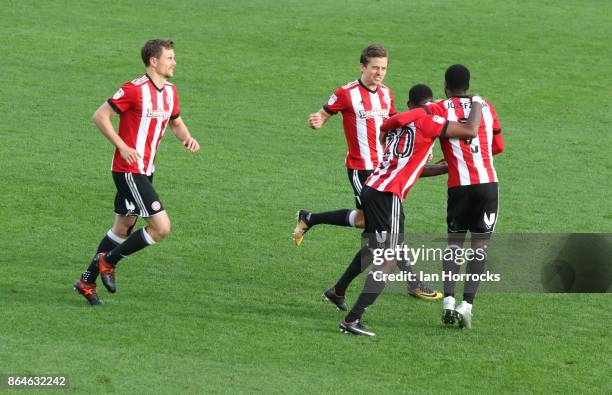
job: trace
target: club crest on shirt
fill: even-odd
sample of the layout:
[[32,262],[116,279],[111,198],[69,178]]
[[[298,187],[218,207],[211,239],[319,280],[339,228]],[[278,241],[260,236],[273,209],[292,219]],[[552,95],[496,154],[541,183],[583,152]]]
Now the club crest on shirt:
[[116,100],[117,100],[124,96],[125,93],[122,88],[119,88],[115,94],[113,95],[113,99]]
[[383,95],[383,100],[387,106],[388,107],[390,107],[391,103],[391,99],[388,93],[389,92],[384,92]]
[[166,102],[169,107],[172,103],[172,100],[170,96],[166,96]]
[[337,99],[337,96],[334,94],[332,94],[327,103],[330,107],[331,106],[335,103],[336,103]]

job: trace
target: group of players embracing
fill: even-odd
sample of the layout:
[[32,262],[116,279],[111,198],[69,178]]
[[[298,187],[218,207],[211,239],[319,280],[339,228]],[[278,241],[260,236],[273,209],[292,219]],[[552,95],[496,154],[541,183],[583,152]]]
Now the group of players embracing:
[[[355,194],[356,209],[342,209],[319,213],[299,210],[293,236],[296,245],[300,246],[307,231],[320,224],[363,228],[364,246],[359,250],[338,281],[324,292],[323,298],[348,314],[340,321],[340,331],[357,335],[376,336],[361,322],[365,309],[374,303],[385,287],[385,282],[380,280],[397,268],[409,273],[412,267],[408,260],[391,259],[379,265],[372,265],[373,251],[380,248],[396,249],[404,244],[404,222],[403,203],[412,187],[420,177],[448,174],[448,198],[447,203],[448,249],[453,252],[463,248],[467,232],[471,233],[471,249],[485,251],[497,220],[498,204],[498,179],[493,163],[493,156],[503,151],[504,145],[499,122],[493,104],[477,95],[468,94],[471,73],[464,65],[454,64],[445,71],[445,99],[434,101],[432,90],[426,85],[418,84],[411,87],[407,104],[409,111],[397,114],[391,89],[382,84],[388,65],[388,51],[381,45],[373,44],[363,50],[360,59],[361,77],[336,89],[322,109],[308,117],[309,127],[319,129],[335,114],[342,112],[343,127],[348,146],[346,161],[348,177]],[[484,273],[487,253],[474,255],[467,263],[468,280],[464,285],[462,302],[455,305],[455,281],[444,280],[444,296],[420,281],[407,281],[408,293],[416,298],[435,301],[443,297],[442,322],[446,325],[469,329],[472,321],[472,307],[478,286],[477,275]],[[354,279],[370,267],[361,293],[349,311],[345,301],[346,290]],[[450,255],[445,254],[442,264],[445,274],[457,274],[461,268]],[[436,138],[440,140],[444,161],[428,165]]]

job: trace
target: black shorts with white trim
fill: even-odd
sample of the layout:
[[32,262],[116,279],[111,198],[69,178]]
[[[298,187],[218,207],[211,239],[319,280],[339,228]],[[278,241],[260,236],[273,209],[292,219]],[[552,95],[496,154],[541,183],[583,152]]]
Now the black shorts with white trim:
[[459,186],[448,189],[447,216],[448,233],[464,233],[468,231],[475,233],[493,233],[496,224],[498,212],[498,182]]
[[349,180],[354,192],[356,208],[361,210],[363,207],[361,199],[361,193],[365,184],[365,182],[368,178],[373,172],[373,170],[360,170],[347,168],[347,172]]
[[152,182],[153,176],[149,176],[142,174],[118,172],[112,172],[113,179],[115,183],[117,190],[115,198],[115,213],[120,215],[131,216],[151,217],[165,210],[161,202],[158,195],[153,186]]
[[361,195],[365,220],[365,229],[362,236],[367,239],[370,248],[393,248],[403,243],[404,237],[404,219],[403,206],[399,197],[389,192],[381,192],[375,189],[365,185]]

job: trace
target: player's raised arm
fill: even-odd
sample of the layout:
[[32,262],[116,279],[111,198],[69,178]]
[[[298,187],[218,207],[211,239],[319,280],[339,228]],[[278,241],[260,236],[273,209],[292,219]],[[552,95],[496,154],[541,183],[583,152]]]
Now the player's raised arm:
[[140,155],[135,149],[129,147],[116,132],[112,124],[111,117],[116,114],[115,110],[111,107],[107,100],[94,112],[92,119],[94,123],[105,137],[118,149],[123,159],[129,164],[136,162],[139,159]]
[[414,121],[423,116],[427,115],[427,111],[423,108],[417,108],[409,111],[397,114],[385,120],[380,127],[381,131],[387,131],[402,127]]
[[310,128],[314,129],[318,129],[322,127],[326,121],[330,119],[331,118],[331,114],[330,114],[323,109],[322,109],[317,112],[309,115],[308,121],[309,125]]
[[481,119],[481,114],[483,99],[479,96],[472,96],[472,107],[466,123],[464,124],[457,122],[449,121],[446,129],[440,137],[443,138],[459,138],[464,139],[477,137]]
[[171,128],[177,139],[181,141],[186,148],[192,152],[197,152],[200,150],[200,146],[197,140],[191,136],[190,132],[180,116],[178,118],[172,119],[168,122]]
[[387,132],[394,129],[400,128],[414,121],[423,116],[427,115],[427,110],[423,108],[416,108],[406,112],[400,113],[393,116],[384,120],[380,128],[380,133],[379,138],[380,141],[383,146],[385,141]]

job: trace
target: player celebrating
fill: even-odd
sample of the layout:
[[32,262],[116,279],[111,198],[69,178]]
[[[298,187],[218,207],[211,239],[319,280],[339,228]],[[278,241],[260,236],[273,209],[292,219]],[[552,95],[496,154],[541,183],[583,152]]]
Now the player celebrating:
[[[115,275],[116,264],[123,258],[165,238],[170,233],[170,220],[152,184],[156,151],[169,123],[176,136],[189,151],[198,152],[200,148],[199,143],[192,137],[180,115],[177,88],[166,80],[173,76],[176,63],[174,53],[174,43],[170,40],[153,39],[146,42],[141,50],[142,59],[146,67],[146,74],[122,85],[116,93],[98,108],[93,117],[94,122],[101,132],[116,148],[112,164],[112,176],[117,189],[114,206],[116,215],[113,225],[99,244],[96,255],[88,268],[73,286],[92,305],[102,304],[96,292],[96,280],[99,273],[105,286],[110,293],[116,292]],[[138,216],[143,217],[148,225],[135,232],[131,232],[136,223]],[[116,112],[120,116],[119,133],[115,132],[111,119]]]
[[364,228],[364,221],[361,201],[359,196],[364,182],[376,167],[382,156],[382,147],[379,140],[380,126],[385,119],[396,113],[391,89],[382,84],[387,71],[388,61],[388,51],[382,45],[373,44],[362,50],[360,61],[361,77],[336,89],[322,109],[309,115],[309,126],[314,129],[320,129],[334,114],[342,113],[343,126],[348,148],[345,162],[349,180],[354,191],[357,210],[344,209],[320,213],[311,213],[303,209],[298,212],[298,221],[293,235],[296,246],[300,245],[306,232],[312,227],[319,224],[325,224]]
[[[432,94],[431,89],[424,85],[416,85],[410,89],[408,106],[412,111],[396,115],[385,121],[381,128],[382,133],[388,131],[386,138],[386,146],[383,160],[367,180],[361,194],[365,218],[365,232],[370,250],[377,248],[395,248],[403,244],[404,217],[402,203],[411,188],[417,181],[431,153],[435,138],[471,138],[476,136],[480,122],[480,112],[475,110],[469,117],[466,124],[450,122],[434,112],[442,112],[431,102]],[[348,314],[340,323],[340,331],[359,335],[374,336],[375,334],[363,326],[361,318],[366,308],[372,304],[385,287],[384,275],[393,272],[397,263],[406,266],[407,262],[398,262],[392,260],[385,262],[368,273],[363,290],[354,306]],[[474,109],[479,110],[482,102],[481,97],[473,96]],[[415,109],[420,106],[424,108]]]
[[[361,51],[360,62],[361,77],[336,89],[322,109],[309,116],[309,126],[314,129],[319,129],[335,114],[342,112],[343,126],[348,148],[345,163],[349,180],[354,191],[356,210],[344,209],[320,213],[311,213],[305,210],[298,211],[297,224],[293,233],[295,244],[300,247],[305,233],[315,225],[322,224],[363,228],[365,224],[360,195],[365,181],[382,159],[383,149],[380,139],[380,126],[384,120],[396,113],[391,89],[382,84],[387,71],[388,59],[388,51],[382,45],[372,44]],[[349,266],[336,285],[324,292],[324,299],[333,303],[340,310],[347,310],[344,293],[349,284],[363,269],[360,264],[364,259],[363,254],[368,252],[364,250],[357,253]],[[425,300],[437,300],[442,298],[442,293],[430,289],[422,282],[410,282],[408,291],[411,296]]]
[[[493,156],[503,151],[504,145],[500,124],[493,106],[487,99],[482,106],[481,120],[477,136],[467,139],[453,138],[440,141],[445,160],[448,164],[448,196],[447,209],[448,247],[452,249],[462,248],[464,243],[467,231],[471,232],[471,247],[475,250],[480,249],[481,254],[476,254],[467,264],[467,273],[477,275],[484,273],[486,258],[486,249],[497,220],[498,204],[498,179],[493,163]],[[448,99],[436,103],[445,110],[448,121],[461,121],[467,118],[473,109],[469,97],[465,95],[469,88],[470,72],[465,66],[457,64],[449,67],[445,74],[445,92]],[[444,324],[453,325],[456,320],[461,328],[471,329],[472,305],[479,282],[471,280],[464,284],[463,301],[455,308],[455,281],[446,281],[444,285],[444,294],[442,320]],[[443,261],[443,270],[447,273],[457,274],[460,268],[452,259]]]

